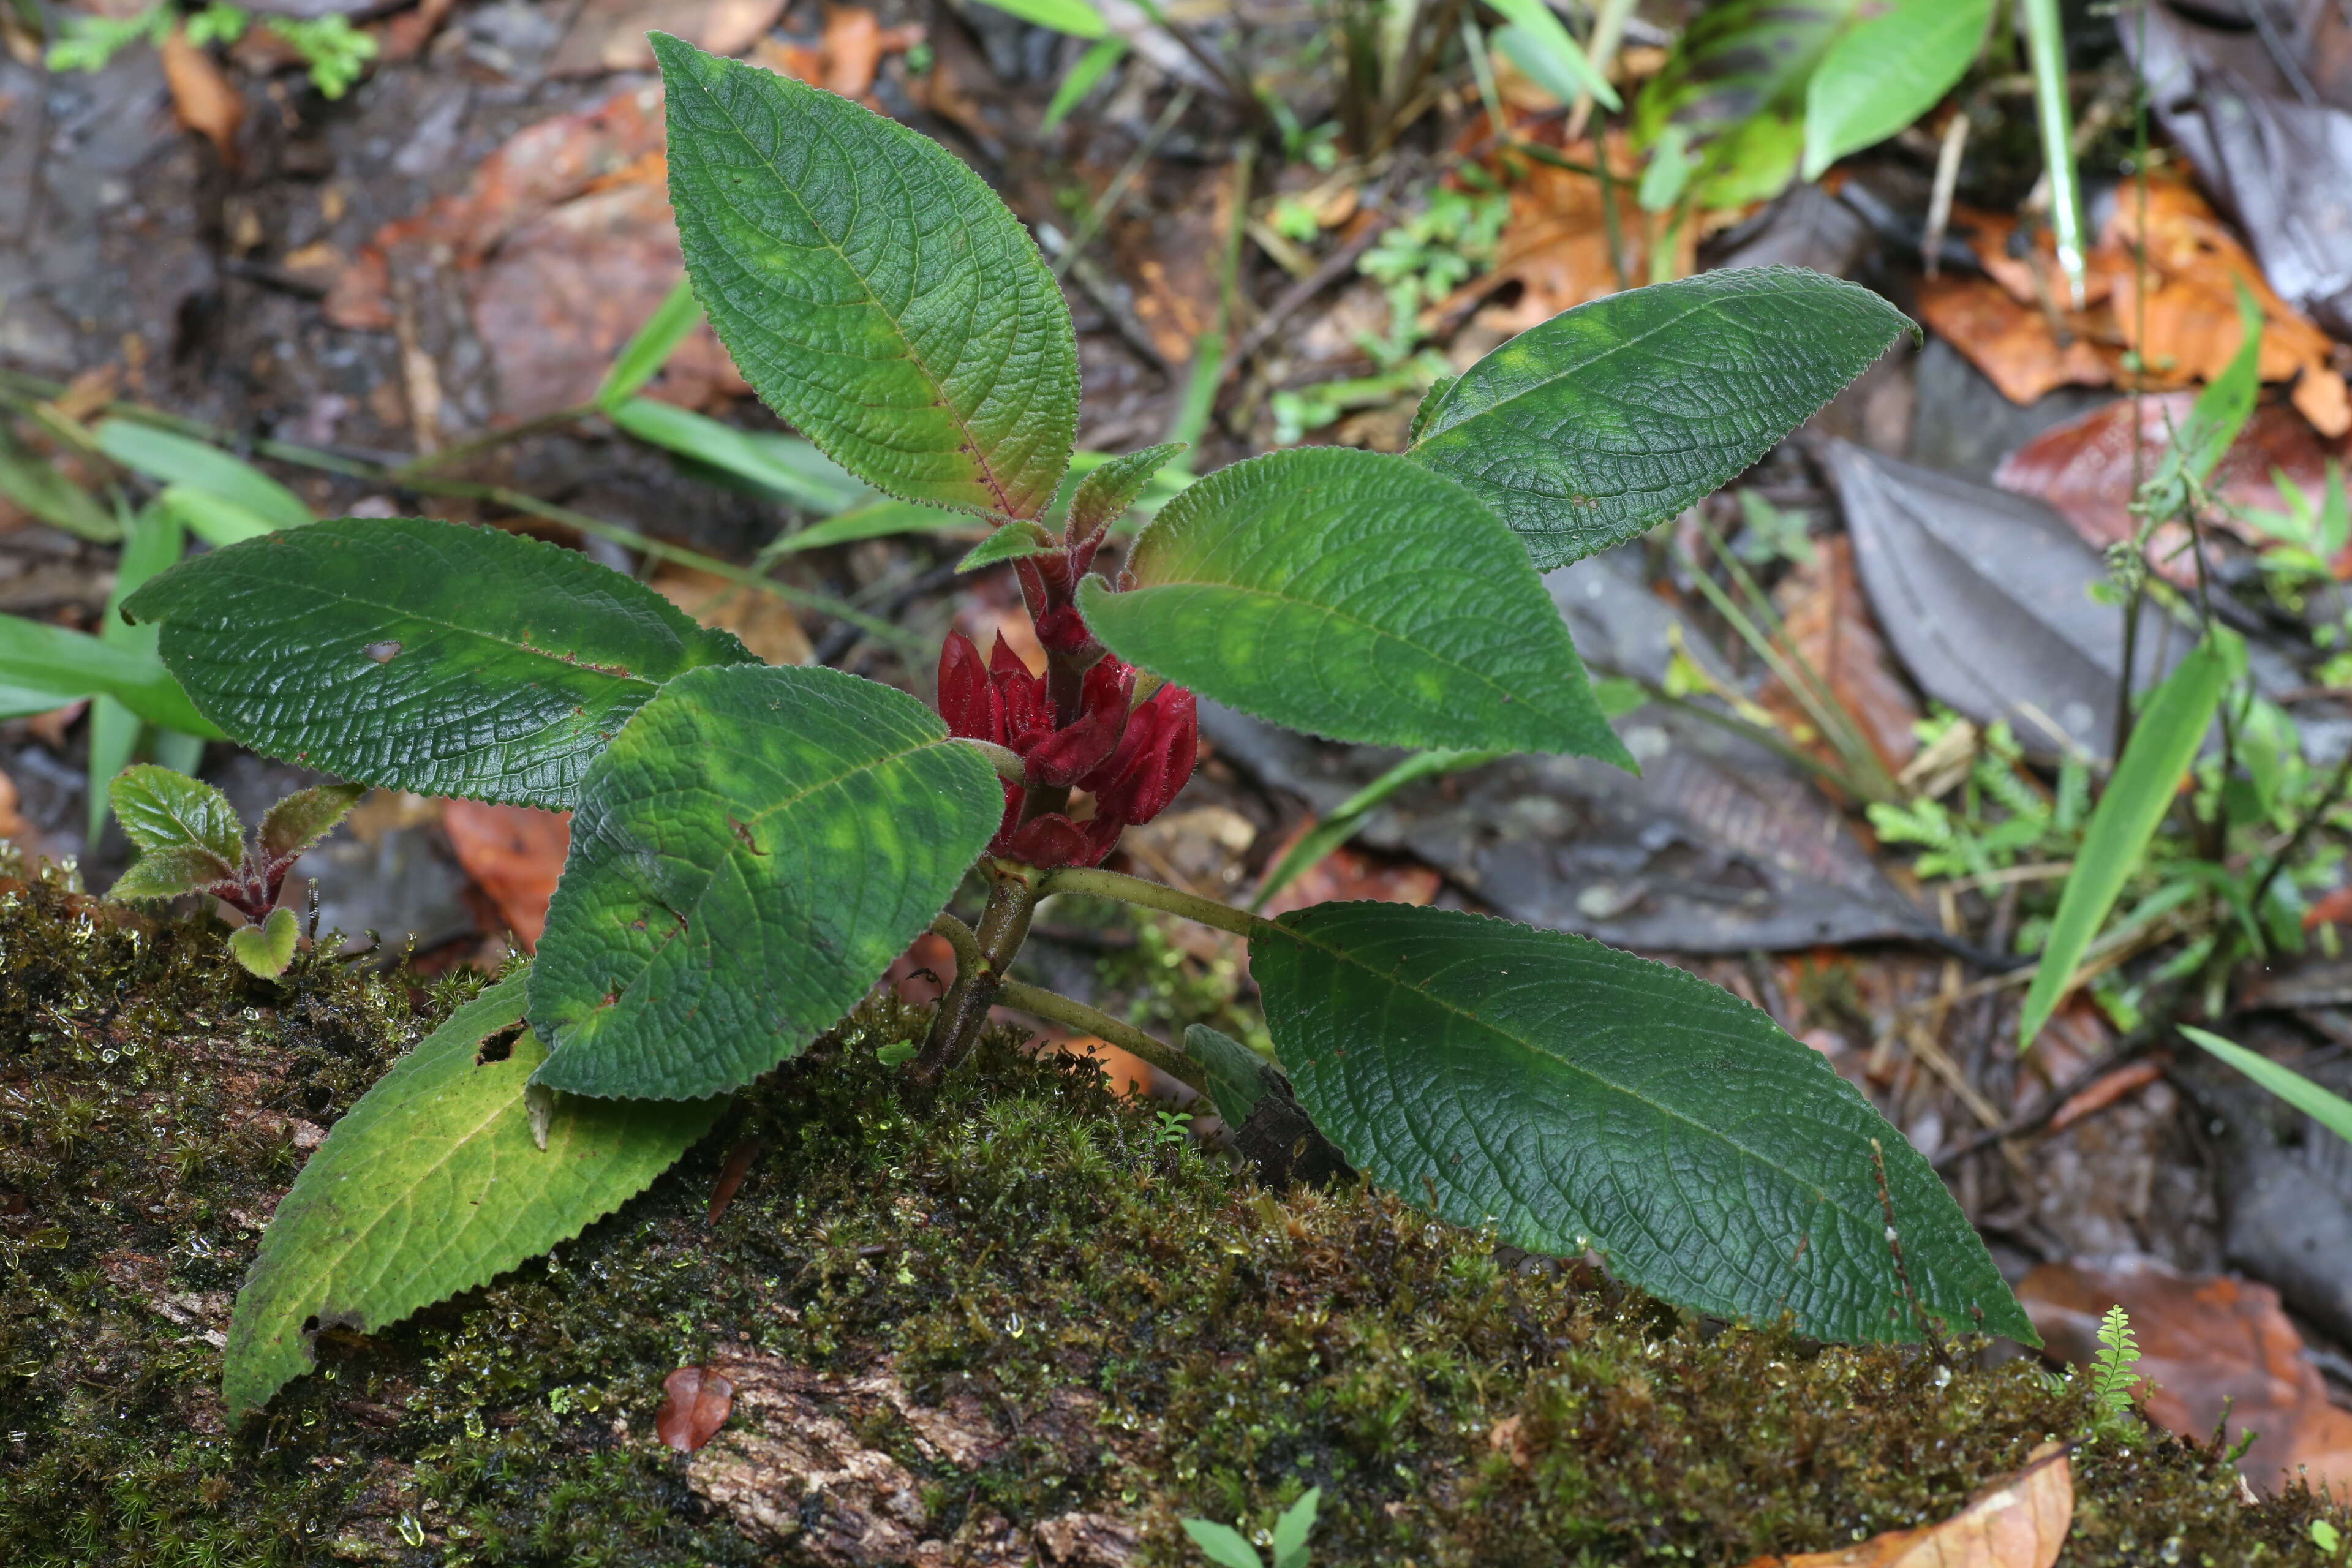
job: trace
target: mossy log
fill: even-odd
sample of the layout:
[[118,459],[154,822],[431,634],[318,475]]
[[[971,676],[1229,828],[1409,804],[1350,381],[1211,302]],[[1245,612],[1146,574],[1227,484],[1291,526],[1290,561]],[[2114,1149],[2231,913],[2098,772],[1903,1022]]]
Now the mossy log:
[[[548,1257],[372,1340],[323,1334],[320,1367],[234,1433],[218,1399],[222,1329],[262,1225],[322,1131],[457,996],[310,956],[275,985],[226,964],[216,926],[147,920],[45,880],[0,882],[0,1557],[8,1563],[1158,1564],[1200,1562],[1175,1522],[1198,1514],[1260,1529],[1309,1485],[1324,1489],[1317,1564],[1740,1563],[1762,1551],[1820,1550],[1947,1515],[2042,1441],[2091,1429],[2084,1394],[2023,1363],[1952,1370],[1921,1350],[1837,1347],[1699,1321],[1575,1267],[1521,1258],[1365,1189],[1273,1192],[1105,1091],[1083,1065],[1034,1059],[997,1038],[927,1104],[910,1101],[875,1050],[922,1023],[885,1000],[747,1094],[705,1143],[646,1194]],[[2308,1495],[2250,1502],[2223,1459],[2192,1444],[2082,1447],[2069,1564],[2307,1562]],[[688,1456],[656,1436],[667,1373],[708,1365],[733,1384],[732,1412],[714,1440]],[[715,1224],[708,1215],[730,1154],[746,1176]]]

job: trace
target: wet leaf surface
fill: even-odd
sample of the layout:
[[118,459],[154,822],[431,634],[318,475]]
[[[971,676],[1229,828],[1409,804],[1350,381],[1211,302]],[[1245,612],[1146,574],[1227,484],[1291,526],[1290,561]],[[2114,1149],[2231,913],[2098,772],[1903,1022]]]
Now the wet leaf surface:
[[656,1416],[656,1432],[661,1442],[681,1452],[691,1453],[706,1446],[726,1423],[733,1405],[733,1384],[714,1369],[690,1365],[675,1370],[664,1381],[665,1399]]

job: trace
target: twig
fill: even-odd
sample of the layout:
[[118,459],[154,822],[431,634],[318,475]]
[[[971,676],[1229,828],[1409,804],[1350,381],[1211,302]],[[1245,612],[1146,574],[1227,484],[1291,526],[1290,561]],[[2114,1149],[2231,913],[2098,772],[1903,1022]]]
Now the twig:
[[1926,277],[1935,280],[1940,274],[1940,252],[1947,232],[1970,125],[1965,107],[1953,115],[1939,145],[1922,248],[1923,269]]
[[1193,90],[1188,86],[1178,90],[1071,237],[1054,264],[1053,276],[1059,280],[1107,222],[1109,216],[1193,100]]
[[1226,375],[1249,361],[1300,310],[1339,279],[1352,273],[1360,258],[1396,221],[1394,213],[1384,209],[1376,213],[1365,228],[1322,261],[1314,271],[1285,290],[1230,353],[1225,361]]

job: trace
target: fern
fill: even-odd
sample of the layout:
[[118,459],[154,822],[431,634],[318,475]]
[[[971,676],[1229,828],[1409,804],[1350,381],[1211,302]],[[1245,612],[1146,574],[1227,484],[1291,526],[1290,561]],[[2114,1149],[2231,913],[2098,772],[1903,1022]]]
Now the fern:
[[2096,1334],[2101,1345],[2092,1369],[2090,1390],[2094,1406],[2094,1436],[2108,1436],[2126,1444],[2137,1443],[2142,1434],[2132,1395],[2146,1380],[2134,1371],[2141,1357],[2126,1310],[2119,1303],[2109,1308]]

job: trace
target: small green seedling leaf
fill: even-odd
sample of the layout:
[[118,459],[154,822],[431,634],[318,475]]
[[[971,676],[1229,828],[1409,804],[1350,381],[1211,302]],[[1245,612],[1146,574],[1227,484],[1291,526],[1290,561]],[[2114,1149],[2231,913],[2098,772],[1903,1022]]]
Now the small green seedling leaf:
[[271,529],[299,528],[313,522],[314,515],[296,494],[256,468],[206,442],[120,417],[102,420],[93,431],[102,450],[117,462],[160,482],[208,493],[265,521]]
[[2259,361],[2264,317],[2260,303],[2242,281],[2237,285],[2237,305],[2242,331],[2241,342],[2230,363],[2200,391],[2158,467],[2150,487],[2165,492],[2182,479],[2200,486],[2206,482],[2236,439],[2254,408],[2260,391]]
[[886,1044],[878,1047],[876,1054],[878,1061],[887,1066],[898,1066],[910,1060],[919,1054],[919,1047],[911,1039],[902,1039]]
[[116,900],[168,899],[203,890],[231,874],[231,868],[225,867],[207,851],[190,846],[182,846],[148,850],[141,855],[109,890],[107,897]]
[[239,927],[229,933],[228,945],[232,956],[247,972],[265,980],[275,980],[284,973],[295,954],[299,935],[299,921],[291,910],[281,907],[273,910],[262,924]]
[[711,323],[751,384],[779,414],[868,485],[906,500],[1005,517],[1034,517],[1051,501],[1072,449],[1079,395],[1076,343],[1066,303],[1024,229],[972,171],[932,141],[843,99],[656,33],[651,36],[667,89],[670,185],[688,271]]
[[689,281],[683,277],[623,348],[612,364],[593,400],[597,407],[609,412],[630,399],[662,369],[679,345],[701,321],[701,311]]
[[[1930,1165],[1818,1053],[1790,1037],[1765,1013],[1682,971],[1573,936],[1460,912],[1383,903],[1327,903],[1281,917],[1283,931],[1253,939],[1251,961],[1276,1046],[1314,1123],[1374,1181],[1457,1226],[1492,1226],[1504,1241],[1557,1257],[1600,1249],[1617,1277],[1679,1305],[1764,1324],[1790,1312],[1799,1332],[1843,1342],[1917,1340],[1916,1308],[1955,1327],[2032,1340],[2034,1332],[1969,1224]],[[1881,1158],[1910,1291],[1891,1253],[1878,1174]]]
[[335,1325],[371,1333],[543,1252],[639,1193],[709,1128],[720,1103],[620,1104],[557,1098],[542,1151],[533,1145],[524,1085],[547,1054],[535,1037],[520,1029],[527,979],[519,973],[489,988],[400,1059],[331,1131],[278,1206],[236,1304],[228,1334],[222,1394],[235,1421],[258,1411],[279,1388],[311,1367],[314,1330]]
[[589,762],[664,681],[695,667],[757,661],[730,633],[702,628],[656,591],[574,552],[511,533],[423,519],[356,519],[325,522],[199,555],[152,582],[125,603],[132,617],[162,623],[161,656],[201,708],[253,749],[372,785],[567,810]]
[[142,764],[124,770],[109,785],[115,814],[133,844],[143,850],[186,847],[200,850],[219,863],[225,875],[241,861],[244,850],[242,825],[226,796],[214,786],[156,764]]
[[985,0],[988,5],[1023,20],[1082,39],[1097,40],[1107,37],[1108,25],[1100,12],[1087,0]]
[[2020,1019],[2020,1047],[2029,1049],[2067,991],[2084,952],[2099,930],[2169,807],[2214,719],[2228,679],[2228,656],[2210,637],[2190,652],[2151,696],[2086,826],[2084,843],[2066,881]]
[[1894,136],[1928,112],[1960,80],[1981,46],[1991,15],[1990,0],[1899,0],[1887,10],[1859,23],[1839,37],[1810,77],[1806,92],[1804,179],[1817,179],[1835,160]]
[[1070,527],[1076,538],[1083,539],[1124,515],[1159,471],[1189,448],[1184,442],[1171,442],[1112,458],[1087,471],[1073,497],[1069,515]]
[[1266,1568],[1257,1552],[1241,1534],[1229,1526],[1203,1519],[1184,1519],[1181,1527],[1207,1557],[1221,1568]]
[[971,549],[958,563],[959,573],[970,572],[1013,560],[1052,553],[1059,547],[1042,525],[1024,520],[1005,523]]
[[2135,1439],[2143,1428],[2134,1418],[2133,1394],[2147,1380],[2134,1370],[2142,1357],[2126,1312],[2120,1304],[2114,1304],[2105,1313],[2096,1335],[2101,1347],[2095,1357],[2089,1384],[2097,1432],[2127,1443]]
[[2310,1537],[2315,1547],[2331,1557],[2341,1552],[2345,1539],[2333,1523],[2325,1520],[2314,1520],[2310,1526]]
[[1467,486],[1519,534],[1538,567],[1548,570],[1622,542],[1682,510],[1748,467],[1772,444],[1819,409],[1913,326],[1876,293],[1817,273],[1767,267],[1710,274],[1617,294],[1570,309],[1494,350],[1423,405],[1410,458]]
[[291,859],[332,831],[366,791],[361,784],[332,784],[310,787],[278,801],[266,814],[259,831],[261,849],[276,859]]
[[1197,1024],[1188,1026],[1184,1038],[1185,1052],[1202,1066],[1209,1079],[1208,1088],[1219,1116],[1230,1128],[1241,1129],[1264,1092],[1263,1072],[1268,1063],[1244,1044],[1207,1026]]
[[2181,1026],[2181,1032],[2191,1041],[2251,1079],[2273,1095],[2307,1115],[2335,1135],[2352,1142],[2352,1102],[2298,1073],[2221,1037],[2196,1026]]
[[[1622,108],[1622,102],[1612,85],[1596,68],[1544,0],[1487,0],[1494,9],[1505,17],[1527,51],[1540,59],[1538,79],[1558,95],[1558,83],[1570,85],[1592,97],[1612,112]],[[1517,61],[1521,58],[1516,50],[1511,57]],[[1573,98],[1573,92],[1559,96]]]
[[1057,85],[1040,126],[1040,133],[1048,134],[1055,131],[1128,53],[1129,46],[1122,38],[1106,37],[1091,46]]
[[1274,1529],[1271,1545],[1274,1556],[1273,1568],[1307,1568],[1309,1560],[1308,1542],[1318,1514],[1320,1492],[1318,1487],[1310,1489],[1279,1516]]
[[1120,594],[1090,578],[1079,604],[1095,635],[1127,661],[1263,719],[1343,741],[1412,746],[1474,745],[1517,751],[1569,752],[1633,765],[1599,710],[1565,623],[1508,531],[1462,485],[1398,458],[1335,447],[1288,450],[1234,464],[1188,487],[1139,535],[1129,563],[1138,586]]
[[569,1092],[606,1097],[690,1100],[742,1085],[798,1051],[850,1009],[943,907],[999,824],[1004,797],[993,767],[916,700],[872,681],[824,668],[741,668],[689,672],[667,686],[590,768],[573,820],[568,868],[553,897],[532,976],[531,1019],[555,1048],[538,1081]]

